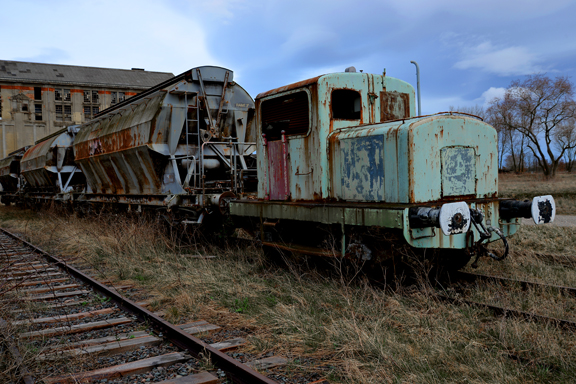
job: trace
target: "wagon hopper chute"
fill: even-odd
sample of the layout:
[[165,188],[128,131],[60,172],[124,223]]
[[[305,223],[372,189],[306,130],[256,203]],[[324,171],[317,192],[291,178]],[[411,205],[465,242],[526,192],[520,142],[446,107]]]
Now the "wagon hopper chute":
[[17,193],[23,181],[20,175],[20,162],[24,154],[29,147],[27,146],[10,153],[6,158],[0,160],[0,194],[2,203],[8,204],[15,201]]
[[78,126],[69,126],[43,139],[28,149],[22,158],[20,165],[22,175],[26,181],[26,192],[30,195],[51,199],[57,194],[72,192],[81,192],[84,188],[85,180],[80,170],[74,162],[72,145],[75,136],[78,131]]
[[81,167],[87,179],[88,189],[85,196],[87,201],[101,201],[139,205],[164,206],[169,208],[177,206],[199,214],[201,208],[214,204],[223,204],[223,198],[245,193],[256,188],[256,170],[255,159],[251,156],[255,149],[255,134],[251,129],[251,120],[254,114],[254,102],[245,90],[233,81],[233,72],[225,68],[206,66],[192,69],[101,113],[93,120],[81,126],[74,145],[76,163]]

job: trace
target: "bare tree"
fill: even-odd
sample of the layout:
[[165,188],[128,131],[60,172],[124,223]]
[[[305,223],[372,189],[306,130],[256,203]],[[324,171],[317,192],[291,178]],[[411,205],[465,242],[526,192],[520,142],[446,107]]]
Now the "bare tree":
[[539,166],[547,177],[554,177],[559,163],[567,149],[573,148],[573,144],[560,139],[566,137],[561,133],[567,125],[576,115],[576,104],[573,98],[574,93],[572,85],[566,77],[559,77],[554,80],[544,75],[530,75],[523,81],[517,80],[512,82],[501,99],[496,99],[490,104],[489,112],[504,129],[520,133],[525,141],[521,147],[525,144],[537,160]]
[[576,159],[576,119],[571,119],[562,124],[556,134],[556,142],[557,150],[561,152],[564,148],[564,154],[563,158],[566,169],[569,172],[571,172],[575,163]]
[[487,118],[486,110],[481,105],[475,104],[477,105],[465,107],[457,106],[459,107],[449,106],[449,111],[454,112],[458,112],[472,115],[480,117],[482,120],[486,120]]

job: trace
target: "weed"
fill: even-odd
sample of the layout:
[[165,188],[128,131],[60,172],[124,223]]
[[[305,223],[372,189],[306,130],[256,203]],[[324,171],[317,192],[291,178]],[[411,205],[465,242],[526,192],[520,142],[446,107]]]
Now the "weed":
[[211,371],[215,369],[215,365],[213,363],[211,359],[211,356],[209,352],[204,351],[199,353],[199,365],[202,369],[207,371]]
[[134,275],[133,276],[134,279],[139,281],[142,282],[149,280],[149,277],[144,275],[138,274]]
[[249,306],[249,302],[248,298],[244,298],[240,299],[235,299],[234,306],[234,311],[238,313],[244,313],[248,310]]
[[273,295],[269,295],[271,296],[267,296],[266,299],[267,304],[269,307],[273,307],[278,304],[278,299]]
[[94,301],[95,301],[100,304],[106,303],[110,301],[111,299],[110,297],[102,296],[97,294],[96,296],[95,294]]
[[166,316],[165,314],[166,319],[173,323],[177,323],[180,319],[181,317],[181,313],[179,308],[175,306],[171,306],[166,312]]

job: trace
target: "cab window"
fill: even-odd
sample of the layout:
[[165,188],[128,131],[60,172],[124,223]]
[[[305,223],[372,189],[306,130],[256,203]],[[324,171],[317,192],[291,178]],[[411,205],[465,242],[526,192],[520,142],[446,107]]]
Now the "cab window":
[[361,117],[361,97],[359,92],[347,89],[338,89],[332,91],[331,98],[332,119],[353,120],[359,120]]

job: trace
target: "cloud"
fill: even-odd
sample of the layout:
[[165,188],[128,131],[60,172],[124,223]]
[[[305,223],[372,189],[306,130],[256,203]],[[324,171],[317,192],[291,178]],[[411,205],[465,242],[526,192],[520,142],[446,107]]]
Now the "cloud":
[[310,26],[302,26],[290,34],[285,42],[281,46],[283,54],[290,56],[312,48],[316,48],[328,45],[332,45],[336,43],[338,39],[337,33],[336,34],[326,27],[308,25]]
[[491,42],[484,42],[472,47],[464,47],[462,50],[462,59],[455,63],[454,68],[466,70],[467,69],[479,69],[483,71],[501,76],[512,76],[532,74],[542,71],[542,68],[537,64],[539,60],[538,56],[530,52],[525,47],[516,46],[503,48],[493,46]]
[[469,113],[474,112],[474,109],[482,108],[487,109],[490,102],[496,98],[502,98],[507,88],[499,87],[491,87],[482,93],[480,97],[473,99],[468,99],[462,96],[443,96],[423,98],[422,103],[424,109],[423,113],[427,114],[450,110],[463,111]]
[[482,93],[481,97],[475,100],[479,103],[482,103],[485,108],[491,103],[494,99],[503,97],[505,92],[506,92],[506,88],[501,87],[495,88],[497,87],[490,87],[490,88]]
[[523,20],[537,18],[547,14],[551,14],[569,6],[574,2],[571,0],[547,0],[545,7],[540,0],[436,0],[432,1],[412,0],[405,0],[401,1],[392,1],[387,5],[404,17],[411,19],[427,18],[434,17],[438,14],[451,14],[459,17],[463,16],[468,19],[472,18],[495,19],[505,19],[510,22],[518,20]]
[[[126,68],[139,67],[148,70],[179,73],[198,65],[220,65],[211,53],[205,42],[205,31],[185,12],[179,12],[153,0],[128,0],[124,1],[102,0],[95,2],[62,1],[57,3],[47,2],[36,2],[24,0],[12,3],[5,11],[4,29],[16,31],[23,29],[18,15],[27,14],[27,25],[38,26],[34,36],[27,38],[25,45],[22,39],[8,39],[2,43],[2,58],[9,60],[27,58],[59,64],[81,65],[118,68]],[[28,10],[33,7],[34,13]],[[62,22],[54,20],[67,20]]]

